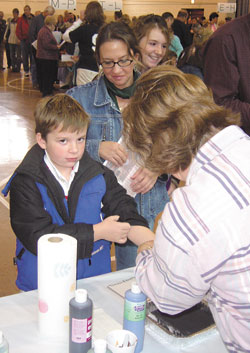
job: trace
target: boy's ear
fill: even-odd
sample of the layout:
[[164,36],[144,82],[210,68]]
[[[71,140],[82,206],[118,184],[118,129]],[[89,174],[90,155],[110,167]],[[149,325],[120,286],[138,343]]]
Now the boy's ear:
[[37,133],[36,136],[36,140],[38,144],[42,149],[46,149],[46,141],[42,138],[41,133]]

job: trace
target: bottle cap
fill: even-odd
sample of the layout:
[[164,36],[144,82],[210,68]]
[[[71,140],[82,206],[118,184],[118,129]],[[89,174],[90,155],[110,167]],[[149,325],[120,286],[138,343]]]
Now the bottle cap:
[[94,353],[106,353],[106,348],[107,344],[106,340],[102,339],[97,339],[96,341],[95,339],[94,346]]
[[141,291],[139,287],[136,282],[133,282],[131,286],[131,292],[137,294],[141,293]]
[[76,302],[81,303],[83,303],[87,301],[87,290],[83,289],[77,289],[75,292],[75,298]]
[[4,332],[0,331],[0,344],[2,344],[3,340],[3,333]]

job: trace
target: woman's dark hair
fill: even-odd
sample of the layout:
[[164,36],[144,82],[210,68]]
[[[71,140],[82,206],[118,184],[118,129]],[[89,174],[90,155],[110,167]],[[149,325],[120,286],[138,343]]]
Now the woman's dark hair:
[[173,14],[169,12],[165,12],[162,14],[162,18],[165,20],[167,20],[170,16],[170,18],[174,18]]
[[105,43],[110,41],[117,40],[124,42],[127,46],[129,55],[131,55],[131,51],[132,51],[132,55],[140,54],[140,52],[138,44],[135,36],[132,29],[126,24],[122,22],[110,22],[110,23],[103,25],[100,30],[97,37],[96,44],[96,58],[99,65],[100,61],[100,49],[101,45]]
[[19,10],[16,8],[15,7],[12,11],[13,15],[15,13],[19,14]]
[[216,12],[212,12],[209,17],[209,21],[211,21],[215,18],[218,18],[219,16]]
[[115,20],[120,19],[122,16],[123,15],[122,10],[118,10],[120,11],[116,11],[115,10],[114,15]]
[[104,14],[103,9],[99,2],[96,1],[92,1],[88,3],[85,10],[85,16],[84,18],[86,23],[90,24],[94,24],[98,26],[98,27],[102,25],[105,21],[105,17]]

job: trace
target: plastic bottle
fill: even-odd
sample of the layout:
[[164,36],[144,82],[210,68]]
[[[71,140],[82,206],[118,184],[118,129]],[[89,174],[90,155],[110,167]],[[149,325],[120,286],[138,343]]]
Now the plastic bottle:
[[113,353],[107,348],[107,344],[106,340],[101,339],[97,339],[94,343],[94,347],[89,350],[88,353]]
[[92,317],[93,305],[92,301],[88,296],[86,289],[78,289],[75,293],[75,298],[72,298],[69,303],[69,316],[70,320],[69,329],[69,353],[87,353],[91,347],[92,339]]
[[144,338],[145,327],[146,309],[146,300],[147,298],[145,294],[141,292],[140,288],[136,283],[132,283],[131,290],[127,290],[125,294],[124,315],[123,328],[132,332],[137,336],[137,344],[135,349],[135,353],[141,352],[143,348]]
[[2,331],[0,331],[0,353],[8,353],[9,351],[9,346],[7,341],[4,336]]

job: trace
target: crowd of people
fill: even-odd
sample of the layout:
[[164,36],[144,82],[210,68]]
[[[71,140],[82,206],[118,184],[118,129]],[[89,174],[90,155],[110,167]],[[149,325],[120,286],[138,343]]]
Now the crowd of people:
[[[250,85],[249,46],[250,14],[231,20],[219,27],[217,13],[212,13],[208,21],[204,18],[188,18],[188,11],[180,10],[175,18],[169,11],[161,15],[149,14],[131,18],[118,10],[113,21],[107,22],[100,2],[90,1],[77,19],[68,12],[56,19],[54,8],[50,6],[34,17],[26,4],[22,17],[18,17],[18,9],[13,9],[13,18],[6,24],[0,11],[0,24],[3,28],[3,38],[9,37],[12,70],[20,71],[21,55],[26,76],[31,71],[33,86],[38,85],[43,97],[35,109],[36,136],[37,144],[30,150],[5,187],[5,196],[10,190],[10,213],[12,227],[17,237],[16,261],[18,268],[17,286],[23,290],[35,289],[37,285],[37,241],[43,234],[61,232],[75,237],[78,242],[78,279],[110,271],[110,243],[115,242],[116,264],[118,270],[136,265],[136,278],[141,288],[154,302],[161,311],[175,314],[191,307],[206,298],[228,352],[250,352],[249,328],[250,316],[249,238],[250,202],[250,165],[248,161],[250,150]],[[67,85],[70,89],[65,93],[53,95],[54,82],[58,79],[58,62],[62,50],[71,50],[72,64],[65,68],[77,77]],[[136,196],[132,198],[119,184],[115,176],[106,166],[107,161],[117,169],[125,165],[135,152],[138,168],[129,179],[129,187]],[[155,236],[153,231],[156,216],[163,211]],[[53,33],[56,29],[63,34],[59,42]],[[186,187],[178,187],[178,181],[184,182]]]
[[[48,6],[42,11],[32,14],[30,5],[25,5],[23,14],[19,16],[19,10],[15,7],[12,12],[14,17],[4,20],[4,14],[0,10],[0,69],[4,71],[3,62],[4,49],[6,50],[7,64],[8,68],[17,73],[20,72],[22,63],[25,78],[31,75],[33,88],[41,90],[43,96],[52,94],[54,89],[54,83],[61,81],[63,89],[84,84],[92,80],[99,72],[95,56],[95,43],[98,32],[106,19],[101,5],[96,1],[91,1],[78,16],[66,10],[63,15],[55,16],[55,11],[52,6]],[[186,10],[180,10],[175,18],[171,12],[165,12],[160,16],[154,18],[165,28],[159,40],[167,47],[162,49],[161,62],[167,62],[177,66],[182,70],[196,74],[203,79],[203,65],[200,56],[200,50],[202,45],[217,28],[219,15],[215,12],[211,13],[208,21],[203,17],[191,17]],[[138,41],[148,25],[144,21],[144,16],[135,17],[131,18],[120,10],[114,12],[114,20],[125,23],[133,29]],[[144,53],[149,49],[150,38],[144,39],[145,48],[140,47],[142,56],[152,60],[152,56]],[[71,55],[71,60],[61,67],[56,64],[64,53]],[[61,42],[55,41],[49,32],[59,31],[62,35]],[[44,25],[49,31],[44,30],[49,36],[38,39],[38,33]],[[150,35],[158,39],[160,29],[158,30],[150,31]],[[54,16],[53,20],[49,20],[50,26],[45,21],[47,16]],[[52,66],[51,70],[47,71],[47,68]],[[141,73],[145,69],[140,67]],[[197,49],[197,37],[199,41]],[[45,72],[45,78],[41,71]],[[45,69],[45,59],[47,64]],[[182,56],[178,65],[181,54]]]

